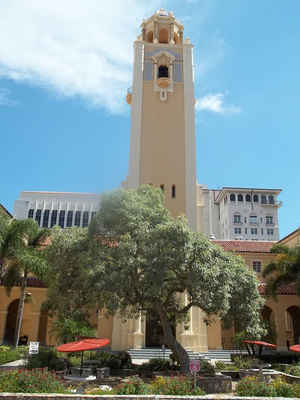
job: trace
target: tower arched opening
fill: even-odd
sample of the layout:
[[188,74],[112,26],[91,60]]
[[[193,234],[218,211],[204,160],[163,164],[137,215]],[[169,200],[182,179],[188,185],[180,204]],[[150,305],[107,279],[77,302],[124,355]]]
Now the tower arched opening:
[[274,314],[273,310],[269,307],[265,305],[262,310],[261,313],[261,318],[264,324],[267,331],[266,336],[265,334],[264,340],[271,343],[276,343],[276,328]]
[[152,43],[153,43],[153,31],[149,31],[146,36],[146,38],[147,42]]
[[169,39],[169,33],[167,29],[166,28],[162,28],[161,30],[160,28],[159,35],[159,43],[168,43]]
[[13,344],[14,340],[15,331],[17,319],[17,315],[19,303],[19,299],[17,299],[12,301],[9,305],[7,309],[7,313],[5,329],[4,337],[3,342],[6,344]]
[[158,69],[158,78],[168,78],[169,76],[169,70],[168,66],[164,65],[160,65]]

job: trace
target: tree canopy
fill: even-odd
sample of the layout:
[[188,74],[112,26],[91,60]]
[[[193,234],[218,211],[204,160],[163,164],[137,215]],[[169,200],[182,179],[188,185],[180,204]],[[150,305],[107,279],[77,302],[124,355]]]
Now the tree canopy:
[[150,186],[142,186],[136,190],[118,190],[102,197],[100,209],[89,228],[90,237],[98,237],[101,254],[93,270],[93,280],[97,293],[102,295],[98,298],[110,313],[118,312],[125,317],[136,317],[141,313],[153,312],[159,316],[163,329],[165,342],[173,351],[180,361],[183,369],[187,369],[188,361],[187,353],[177,341],[172,332],[171,321],[174,317],[177,323],[186,318],[188,311],[194,306],[199,307],[207,313],[207,320],[214,314],[223,318],[228,322],[239,319],[239,325],[255,337],[259,337],[263,333],[259,316],[263,301],[258,292],[258,283],[255,275],[248,268],[242,259],[226,252],[200,234],[190,230],[184,217],[173,218],[165,207],[162,191]]
[[282,286],[290,284],[295,284],[296,288],[296,293],[300,296],[300,247],[296,247],[290,248],[286,246],[280,244],[272,247],[271,252],[278,255],[274,260],[266,266],[263,272],[263,277],[266,278],[267,288],[267,293],[275,297],[278,291]]
[[31,219],[21,220],[7,219],[0,216],[0,259],[2,263],[1,272],[1,279],[9,295],[13,286],[20,286],[20,295],[14,341],[14,345],[17,346],[19,339],[20,331],[22,322],[27,282],[28,278],[31,274],[42,280],[45,276],[48,266],[45,260],[43,252],[40,250],[41,244],[48,234],[48,230],[40,229],[36,222]]

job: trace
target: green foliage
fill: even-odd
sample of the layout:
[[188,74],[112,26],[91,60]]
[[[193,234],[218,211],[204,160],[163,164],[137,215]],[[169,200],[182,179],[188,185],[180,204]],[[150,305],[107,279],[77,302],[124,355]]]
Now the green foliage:
[[240,355],[233,355],[232,353],[232,360],[234,364],[238,369],[242,369],[259,368],[260,364],[261,366],[261,361],[258,359],[252,357],[254,356],[244,355],[246,354]]
[[41,369],[36,370],[31,371],[27,370],[0,371],[0,392],[23,393],[66,393],[67,391],[64,386],[61,380],[60,380],[52,373]]
[[[54,320],[52,324],[52,330],[55,334],[58,340],[64,343],[75,341],[80,337],[93,337],[95,334],[95,329],[91,327],[88,321],[84,320],[78,320],[71,318],[65,318],[61,315],[59,315],[58,319]],[[74,311],[73,316],[81,319],[81,315]]]
[[12,348],[8,346],[0,346],[0,365],[3,364],[17,360],[25,357],[25,354],[28,353],[28,348],[25,346],[20,346],[17,348]]
[[50,370],[64,370],[65,366],[65,364],[64,360],[58,357],[56,350],[52,348],[41,347],[39,348],[39,352],[40,353],[29,356],[28,360],[27,365],[26,364],[27,369],[41,368],[45,368],[46,367]]
[[205,360],[200,360],[200,372],[198,372],[202,375],[215,375],[215,368],[209,361]]
[[134,377],[133,378],[129,378],[127,383],[124,383],[119,385],[114,389],[114,393],[120,395],[142,395],[151,394],[150,390],[149,385],[145,384],[142,379]]
[[282,364],[273,364],[272,367],[274,369],[291,375],[296,376],[300,376],[300,365],[299,363],[297,364],[292,364],[288,365]]
[[156,371],[160,371],[169,370],[170,368],[170,364],[169,360],[167,360],[160,358],[155,358],[151,359],[147,362],[142,364],[139,366],[139,370]]
[[277,292],[280,287],[291,283],[296,283],[296,291],[299,296],[300,294],[300,248],[299,246],[291,248],[283,245],[276,245],[270,250],[277,255],[276,259],[266,266],[263,272],[263,277],[266,278],[267,287],[266,288],[267,294],[270,294],[274,297],[276,297]]
[[91,352],[90,356],[90,360],[98,361],[97,366],[98,367],[110,367],[111,369],[115,369],[130,368],[132,365],[131,358],[128,352],[124,351],[120,351],[118,354],[114,353],[99,351],[95,352]]
[[273,386],[274,385],[269,384],[268,383],[259,381],[256,377],[246,377],[239,381],[236,387],[236,393],[238,396],[247,397],[253,396],[268,397],[274,397],[276,396],[276,392]]
[[185,376],[180,376],[176,377],[158,377],[154,380],[150,386],[151,393],[159,395],[201,395],[205,395],[205,392],[199,387],[194,388],[193,380],[189,377]]
[[[100,209],[89,228],[90,237],[98,236],[98,246],[102,248],[101,256],[97,258],[91,277],[100,304],[111,314],[118,312],[125,318],[136,318],[142,313],[154,313],[159,316],[164,333],[164,341],[186,367],[189,359],[171,332],[171,321],[176,319],[176,323],[186,321],[186,317],[191,307],[197,306],[207,313],[209,319],[211,315],[219,315],[229,324],[238,319],[241,328],[247,330],[254,338],[264,334],[259,317],[263,301],[259,294],[256,276],[248,268],[242,259],[226,252],[200,234],[191,231],[183,217],[173,218],[163,204],[163,195],[160,189],[149,186],[142,186],[136,190],[120,190],[107,195],[102,198]],[[188,302],[184,304],[183,297],[185,292]]]
[[93,245],[93,240],[89,239],[87,233],[87,229],[75,227],[66,229],[55,227],[51,233],[51,243],[45,251],[45,255],[50,266],[46,280],[48,288],[47,296],[47,300],[43,307],[46,310],[53,316],[55,316],[54,331],[62,342],[66,342],[76,340],[78,336],[94,336],[93,328],[89,322],[91,311],[96,310],[95,293],[93,290],[93,282],[90,278],[92,266],[99,258],[96,252],[98,247]]
[[[219,371],[225,370],[228,366],[229,368],[229,365],[222,361],[216,361],[215,366],[216,370]],[[230,366],[231,368],[231,365]]]

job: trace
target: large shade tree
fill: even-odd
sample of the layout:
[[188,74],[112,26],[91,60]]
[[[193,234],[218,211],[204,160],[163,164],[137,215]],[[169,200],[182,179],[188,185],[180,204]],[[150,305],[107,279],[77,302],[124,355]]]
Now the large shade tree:
[[177,340],[172,331],[172,321],[180,322],[187,318],[189,310],[194,306],[199,307],[207,313],[207,322],[213,315],[225,318],[227,322],[239,319],[239,325],[254,337],[258,337],[263,333],[259,316],[263,302],[258,291],[258,283],[253,273],[249,271],[242,259],[227,253],[200,234],[191,231],[183,217],[173,218],[165,207],[162,191],[149,186],[142,186],[136,190],[121,190],[103,196],[100,209],[90,226],[89,232],[91,237],[98,237],[98,243],[102,249],[101,254],[94,268],[93,282],[100,301],[107,311],[113,314],[118,312],[125,318],[136,318],[142,313],[154,313],[159,317],[163,330],[165,343],[180,361],[181,368],[186,371],[189,363],[187,352]]
[[90,280],[91,270],[95,262],[98,258],[96,253],[99,249],[98,246],[93,246],[93,242],[88,236],[88,232],[86,228],[73,227],[66,229],[56,227],[52,229],[50,243],[45,251],[45,255],[49,265],[46,281],[48,289],[47,296],[47,300],[43,306],[44,310],[54,317],[53,324],[53,331],[60,342],[65,342],[75,340],[80,336],[89,336],[94,334],[94,330],[90,322],[91,312],[95,311],[95,297],[93,293]]
[[291,284],[295,284],[296,288],[296,293],[300,296],[300,246],[296,247],[290,248],[284,245],[279,244],[272,247],[271,252],[277,255],[272,262],[268,264],[265,268],[263,272],[263,277],[266,278],[267,288],[267,293],[273,295],[275,298],[279,289],[283,286]]
[[13,342],[17,347],[19,339],[23,316],[26,293],[27,282],[30,274],[40,279],[44,279],[47,268],[47,264],[41,246],[45,240],[49,233],[47,229],[40,229],[36,222],[31,219],[25,220],[10,220],[0,217],[0,259],[2,264],[1,271],[1,280],[7,290],[9,296],[13,286],[20,286],[20,297],[18,306],[16,326]]

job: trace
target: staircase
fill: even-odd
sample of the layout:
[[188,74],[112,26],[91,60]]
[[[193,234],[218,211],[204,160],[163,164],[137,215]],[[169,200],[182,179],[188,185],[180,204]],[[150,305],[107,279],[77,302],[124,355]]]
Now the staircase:
[[[171,350],[167,348],[164,350],[160,348],[144,348],[140,349],[133,349],[127,350],[133,360],[136,359],[142,359],[147,360],[155,358],[162,358],[169,359],[169,355],[171,354]],[[188,350],[187,352],[191,360],[194,359],[207,358],[213,360],[218,360],[226,362],[231,362],[231,353],[237,354],[241,354],[241,351],[237,350],[208,350],[208,352],[202,353],[192,351]],[[243,351],[242,353],[247,353]]]

